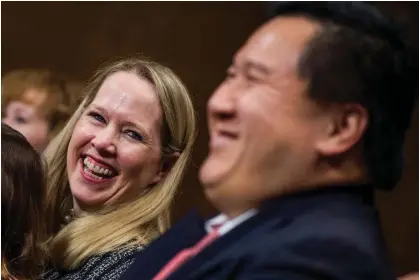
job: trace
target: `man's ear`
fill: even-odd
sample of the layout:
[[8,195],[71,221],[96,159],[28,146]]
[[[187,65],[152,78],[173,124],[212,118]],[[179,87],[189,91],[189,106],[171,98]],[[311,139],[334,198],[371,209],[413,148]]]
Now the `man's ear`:
[[335,156],[346,152],[358,143],[366,131],[369,121],[369,116],[367,110],[359,104],[347,104],[343,105],[337,105],[332,110],[330,120],[326,128],[325,137],[318,141],[316,147],[319,153],[324,156]]
[[156,184],[164,178],[174,165],[178,159],[180,155],[180,153],[179,152],[175,152],[168,156],[163,156],[161,161],[160,168],[158,172],[152,182],[153,185]]

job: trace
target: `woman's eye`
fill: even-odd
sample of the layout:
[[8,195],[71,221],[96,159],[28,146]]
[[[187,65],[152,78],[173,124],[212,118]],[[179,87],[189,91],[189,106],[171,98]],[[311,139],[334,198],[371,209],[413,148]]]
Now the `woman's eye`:
[[134,131],[130,130],[129,130],[125,132],[127,133],[126,134],[133,139],[138,141],[142,141],[143,139],[143,137],[138,133]]
[[96,120],[97,121],[102,123],[106,123],[106,121],[103,116],[100,115],[100,114],[93,112],[91,112],[87,115],[89,116]]

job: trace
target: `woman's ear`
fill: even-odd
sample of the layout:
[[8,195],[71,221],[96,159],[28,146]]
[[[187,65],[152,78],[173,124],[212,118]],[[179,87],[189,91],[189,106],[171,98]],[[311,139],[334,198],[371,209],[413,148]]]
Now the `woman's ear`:
[[180,155],[180,153],[179,152],[175,152],[168,156],[163,156],[161,162],[159,170],[155,178],[152,182],[153,185],[156,184],[164,178],[174,165],[178,159]]

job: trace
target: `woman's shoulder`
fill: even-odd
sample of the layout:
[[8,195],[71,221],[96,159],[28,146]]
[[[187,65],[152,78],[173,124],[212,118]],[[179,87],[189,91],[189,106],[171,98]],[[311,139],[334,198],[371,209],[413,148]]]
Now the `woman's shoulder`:
[[98,279],[109,280],[120,278],[127,268],[134,262],[136,253],[143,250],[143,247],[137,247],[135,248],[129,248],[116,250],[102,254],[103,255],[94,256],[90,258],[81,266],[75,269],[67,271],[53,269],[45,272],[43,279],[48,280],[64,279],[67,280],[94,280]]

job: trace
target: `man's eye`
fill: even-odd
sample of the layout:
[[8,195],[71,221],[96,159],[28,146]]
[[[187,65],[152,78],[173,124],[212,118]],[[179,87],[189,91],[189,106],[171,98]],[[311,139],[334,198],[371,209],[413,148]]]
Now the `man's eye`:
[[252,75],[248,74],[245,76],[245,77],[247,81],[254,82],[259,82],[257,81],[261,80],[256,77]]
[[226,76],[226,80],[228,80],[232,79],[236,77],[236,73],[231,71],[228,71]]

